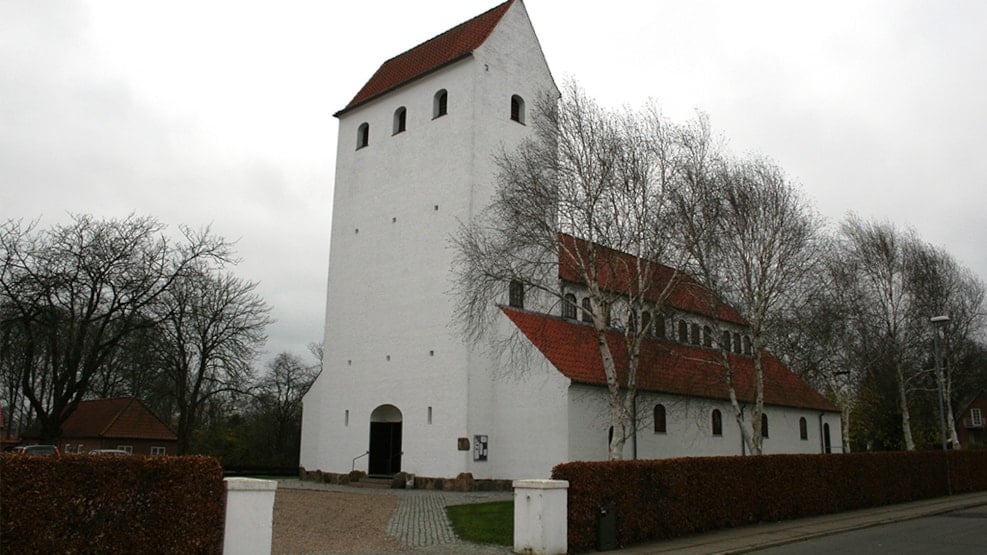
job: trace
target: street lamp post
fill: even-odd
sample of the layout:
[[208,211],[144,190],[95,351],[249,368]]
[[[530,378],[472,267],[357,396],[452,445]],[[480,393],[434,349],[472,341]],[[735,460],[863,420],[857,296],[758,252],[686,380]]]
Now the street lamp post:
[[951,480],[949,466],[949,459],[947,449],[947,434],[946,419],[944,407],[944,390],[942,360],[942,336],[945,327],[949,321],[949,316],[942,315],[929,318],[934,328],[934,334],[933,341],[938,394],[939,412],[941,428],[941,444],[946,462],[946,474],[948,495],[951,495]]

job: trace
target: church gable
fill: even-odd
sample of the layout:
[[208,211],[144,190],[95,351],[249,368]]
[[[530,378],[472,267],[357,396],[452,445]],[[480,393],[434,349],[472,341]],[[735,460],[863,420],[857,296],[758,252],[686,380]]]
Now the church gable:
[[485,41],[515,0],[509,0],[383,63],[343,110],[336,113],[337,117],[373,99],[470,55]]

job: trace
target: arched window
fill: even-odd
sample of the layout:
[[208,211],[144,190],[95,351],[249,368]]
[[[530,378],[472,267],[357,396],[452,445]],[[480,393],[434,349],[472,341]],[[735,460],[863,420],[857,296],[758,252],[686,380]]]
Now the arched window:
[[629,312],[627,322],[627,328],[630,333],[637,333],[637,313],[635,309],[630,309]]
[[703,336],[702,338],[703,346],[708,348],[712,347],[712,329],[708,326],[704,326],[702,331]]
[[691,326],[691,343],[695,345],[700,345],[701,343],[700,330],[700,326],[694,322]]
[[762,438],[769,438],[768,418],[766,413],[761,413],[761,434]]
[[448,110],[448,94],[446,90],[442,89],[435,94],[433,101],[433,119],[446,115]]
[[562,317],[568,319],[576,319],[577,301],[574,294],[568,293],[564,297],[562,308]]
[[799,431],[801,440],[807,440],[808,438],[807,421],[805,417],[800,417],[799,422]]
[[688,324],[684,320],[680,320],[678,326],[678,341],[682,343],[688,343]]
[[666,408],[661,404],[656,404],[653,412],[654,420],[654,433],[666,433]]
[[655,335],[662,338],[666,338],[666,325],[664,317],[660,314],[657,313],[655,323]]
[[519,280],[511,280],[509,288],[509,305],[513,307],[520,308],[524,308],[524,286]]
[[743,345],[744,354],[748,355],[752,355],[752,341],[750,336],[744,336],[744,340]]
[[365,122],[358,127],[357,136],[357,149],[363,148],[369,145],[369,124]]
[[511,120],[524,124],[525,122],[525,114],[524,101],[519,95],[513,95],[511,98]]
[[582,322],[592,323],[593,319],[592,314],[592,303],[590,297],[585,297],[582,301]]
[[740,333],[733,333],[733,350],[735,354],[741,354],[742,345]]
[[406,124],[407,112],[406,108],[402,106],[395,111],[393,121],[393,134],[397,134],[406,131]]
[[722,417],[721,412],[717,409],[713,409],[711,417],[712,431],[713,436],[722,436]]
[[729,331],[723,331],[721,338],[721,343],[720,348],[728,352],[731,350],[731,335]]

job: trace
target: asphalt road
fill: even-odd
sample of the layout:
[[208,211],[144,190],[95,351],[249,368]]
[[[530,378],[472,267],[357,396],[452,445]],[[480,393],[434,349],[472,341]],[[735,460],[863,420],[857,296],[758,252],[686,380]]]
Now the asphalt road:
[[987,553],[987,505],[973,508],[866,528],[817,538],[757,551],[760,555],[806,555],[839,553],[843,554],[943,554],[958,555]]

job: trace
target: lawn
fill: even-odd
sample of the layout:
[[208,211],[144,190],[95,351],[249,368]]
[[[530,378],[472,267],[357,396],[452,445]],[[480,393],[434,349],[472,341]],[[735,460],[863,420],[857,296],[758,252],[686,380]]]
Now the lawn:
[[508,546],[513,545],[513,501],[502,501],[476,504],[459,505],[447,507],[447,512],[455,532],[463,540],[476,543],[488,543]]

